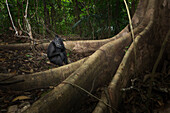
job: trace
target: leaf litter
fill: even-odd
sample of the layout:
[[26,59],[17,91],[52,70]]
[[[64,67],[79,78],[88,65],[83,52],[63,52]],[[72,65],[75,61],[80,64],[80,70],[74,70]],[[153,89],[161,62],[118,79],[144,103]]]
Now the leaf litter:
[[[139,75],[139,77],[131,80],[131,82],[127,88],[124,88],[120,91],[122,91],[122,102],[120,106],[119,107],[119,111],[122,113],[166,113],[170,112],[170,70],[170,62],[168,62],[165,60],[164,59],[163,65],[159,67],[159,68],[155,74],[154,76],[155,76],[154,80],[151,84],[151,75],[152,76],[149,72],[145,72]],[[150,85],[152,85],[152,91],[150,95],[149,96],[149,91]]]
[[[40,53],[39,55],[35,54],[33,54],[32,50],[20,50],[22,51],[16,50],[1,50],[0,48],[0,74],[9,75],[14,75],[14,76],[26,74],[30,74],[38,72],[43,71],[54,68],[57,68],[58,66],[49,62],[49,58],[48,60],[46,53],[46,50],[43,50],[43,49],[39,51]],[[30,91],[9,91],[11,90],[5,91],[0,89],[0,113],[13,112],[21,113],[22,112],[27,109],[30,105],[41,97],[43,96],[54,88],[55,87],[51,87],[49,88],[41,89],[37,89]],[[92,54],[92,52],[90,53],[76,53],[72,51],[68,50],[66,50],[68,59],[70,64],[71,63],[77,61]]]

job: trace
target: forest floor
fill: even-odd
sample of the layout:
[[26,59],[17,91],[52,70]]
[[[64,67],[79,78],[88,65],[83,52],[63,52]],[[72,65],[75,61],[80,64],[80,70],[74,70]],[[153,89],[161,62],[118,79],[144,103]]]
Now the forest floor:
[[[29,74],[37,72],[43,71],[54,68],[57,68],[58,66],[54,64],[50,63],[50,62],[46,54],[46,50],[41,50],[37,51],[41,54],[38,55],[33,53],[32,50],[24,50],[20,51],[16,50],[12,51],[13,50],[1,50],[0,48],[0,66],[1,64],[0,71],[1,73],[5,73],[14,75]],[[77,53],[67,50],[66,51],[69,63],[77,61],[92,54],[92,53],[83,54]]]
[[[130,84],[127,88],[122,89],[123,94],[122,97],[122,102],[118,110],[122,113],[152,113],[150,112],[157,113],[166,113],[170,112],[170,62],[165,60],[160,64],[162,64],[157,72],[154,80],[152,86],[152,94],[148,96],[148,92],[151,84],[150,79],[151,81],[149,72],[145,72],[145,73],[140,75],[139,78],[133,78]],[[0,73],[16,75],[27,74],[43,71],[54,68],[56,68],[59,66],[50,63],[46,55],[46,49],[39,50],[40,54],[33,54],[32,50],[24,50],[20,51],[16,50],[12,51],[12,50],[0,50]],[[0,113],[13,113],[17,111],[19,113],[30,107],[30,105],[53,89],[53,87],[50,87],[46,89],[38,89],[30,91],[9,91],[11,90],[6,91],[0,90]],[[85,101],[80,110],[77,111],[77,113],[88,113],[93,111],[98,102],[97,100],[89,96]],[[15,37],[9,37],[3,36],[0,40],[0,44],[5,44],[20,43],[29,42],[25,39],[19,39]],[[91,55],[93,53],[81,54],[75,53],[67,50],[67,55],[70,63]],[[98,88],[93,94],[100,98],[103,88]],[[70,39],[70,37],[62,36],[66,39]]]
[[[47,56],[47,50],[44,49],[38,50],[39,54],[35,54],[31,49],[27,50],[2,50],[0,47],[0,74],[7,75],[14,75],[30,74],[34,73],[49,70],[47,69],[57,68],[58,66],[50,62]],[[54,88],[49,88],[47,89],[39,89],[31,91],[25,91],[27,92],[21,91],[4,91],[0,90],[0,113],[3,113],[15,111],[21,112],[27,108],[31,104],[48,92],[52,90]],[[2,45],[18,43],[25,43],[30,41],[24,38],[20,38],[11,36],[5,36],[4,34],[0,40],[0,44]],[[72,51],[68,50],[66,50],[69,64],[70,63],[77,61],[88,56],[92,54],[93,53],[76,53]],[[71,40],[72,37],[61,36],[65,38],[63,39]],[[49,40],[45,40],[45,42],[49,42]],[[77,40],[80,37],[76,37]],[[51,40],[53,39],[52,37]]]
[[[170,113],[170,62],[169,62],[166,60],[164,60],[158,68],[157,72],[153,75],[150,73],[152,72],[145,72],[141,74],[139,74],[137,78],[131,79],[131,83],[127,87],[122,89],[123,94],[122,95],[122,102],[119,108],[121,112],[122,113]],[[154,80],[152,82],[151,77],[151,76],[154,76]],[[151,94],[150,92],[151,90]]]
[[[118,111],[121,113],[170,113],[170,62],[166,61],[168,60],[163,59],[160,66],[159,65],[157,72],[153,75],[155,75],[153,82],[151,82],[151,76],[152,76],[150,71],[147,71],[139,74],[139,72],[137,77],[133,77],[127,87],[121,89],[122,95],[121,94],[122,101],[119,106]],[[91,97],[89,97],[89,98],[85,100],[84,104],[80,110],[81,111],[75,112],[78,113],[91,113],[94,109],[98,102],[97,100]],[[104,87],[97,89],[93,94],[99,98],[100,98],[101,94],[98,94],[105,90],[106,87]],[[150,88],[152,89],[151,94],[149,94],[150,90]],[[109,99],[108,96],[107,99]]]
[[[43,71],[54,68],[57,68],[58,66],[49,62],[49,60],[47,57],[47,50],[43,49],[36,51],[40,54],[35,54],[31,49],[27,50],[21,50],[23,51],[15,50],[1,50],[0,48],[0,65],[1,65],[0,69],[0,73],[6,73],[14,75],[27,74]],[[3,35],[1,39],[0,40],[0,45],[8,44],[21,43],[25,43],[30,41],[28,39],[11,36]],[[71,63],[79,60],[92,54],[93,53],[81,53],[83,54],[72,52],[74,51],[66,50],[67,55],[69,63]],[[62,38],[68,40],[74,40],[74,37],[66,36],[62,35]],[[41,37],[41,41],[46,42],[48,42],[54,38],[47,38],[50,40],[45,40],[47,39]],[[80,39],[80,37],[76,36],[76,39]]]

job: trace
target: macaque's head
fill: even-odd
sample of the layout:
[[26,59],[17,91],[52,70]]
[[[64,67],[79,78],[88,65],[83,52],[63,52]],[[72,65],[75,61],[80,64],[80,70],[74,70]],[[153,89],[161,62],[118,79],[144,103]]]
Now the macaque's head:
[[56,34],[55,38],[59,38],[60,37]]

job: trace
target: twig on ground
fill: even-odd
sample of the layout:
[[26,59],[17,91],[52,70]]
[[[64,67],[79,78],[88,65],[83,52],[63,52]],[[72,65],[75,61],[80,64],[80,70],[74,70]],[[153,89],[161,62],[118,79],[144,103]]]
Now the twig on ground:
[[139,89],[135,88],[135,82],[137,79],[136,77],[135,79],[131,79],[131,86],[126,88],[122,88],[121,91],[128,91],[134,89],[138,90]]

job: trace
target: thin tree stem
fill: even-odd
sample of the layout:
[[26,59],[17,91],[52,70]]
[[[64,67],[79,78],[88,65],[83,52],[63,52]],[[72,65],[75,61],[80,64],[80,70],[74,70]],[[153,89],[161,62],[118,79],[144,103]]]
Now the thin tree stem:
[[6,0],[7,9],[10,17],[11,22],[17,36],[18,36],[18,32],[14,24],[10,11],[8,3],[8,0]]
[[136,45],[135,41],[133,28],[130,14],[128,6],[126,2],[126,0],[124,0],[124,1],[126,8],[129,20],[129,21],[131,32],[132,37],[134,46],[134,50],[135,62],[135,73],[136,71],[136,67],[137,60],[136,56],[137,58],[136,53]]

